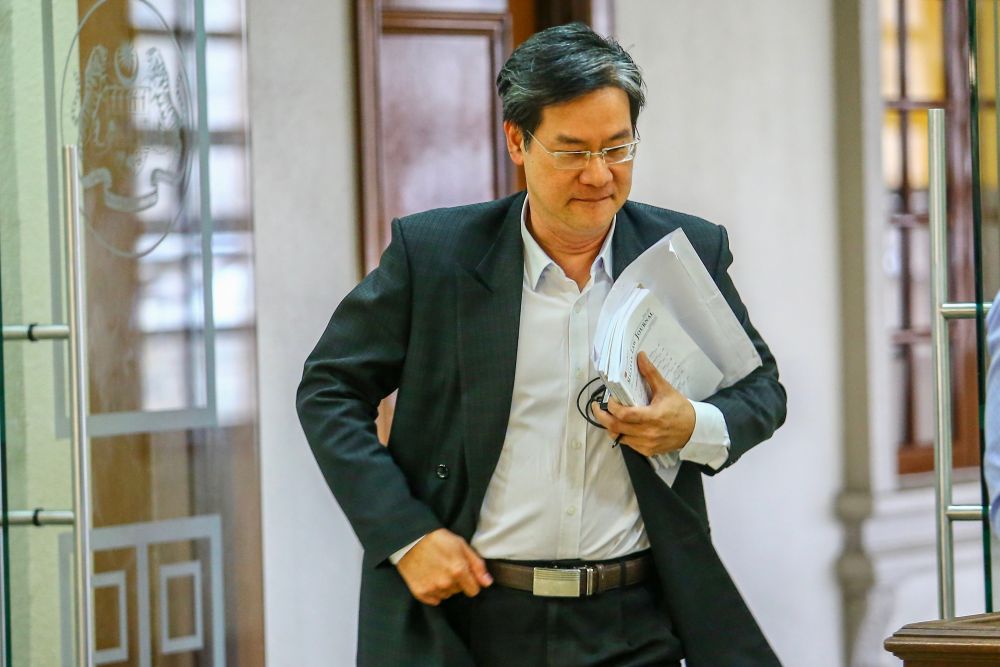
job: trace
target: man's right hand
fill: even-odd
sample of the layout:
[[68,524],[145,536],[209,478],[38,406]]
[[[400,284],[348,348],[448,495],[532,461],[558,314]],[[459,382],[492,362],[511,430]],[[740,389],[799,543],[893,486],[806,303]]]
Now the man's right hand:
[[412,594],[420,602],[433,606],[457,593],[461,592],[470,597],[477,595],[483,587],[491,586],[493,580],[486,568],[485,562],[468,544],[464,539],[444,528],[440,528],[425,535],[400,559],[396,566]]

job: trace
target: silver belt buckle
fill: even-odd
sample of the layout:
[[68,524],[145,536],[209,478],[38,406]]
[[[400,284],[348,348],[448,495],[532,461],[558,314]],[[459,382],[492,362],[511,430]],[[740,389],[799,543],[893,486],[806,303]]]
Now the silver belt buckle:
[[533,573],[533,582],[532,593],[537,596],[554,597],[581,597],[581,576],[586,575],[585,583],[586,587],[584,594],[591,595],[595,592],[596,569],[589,566],[579,568],[555,568],[535,567]]

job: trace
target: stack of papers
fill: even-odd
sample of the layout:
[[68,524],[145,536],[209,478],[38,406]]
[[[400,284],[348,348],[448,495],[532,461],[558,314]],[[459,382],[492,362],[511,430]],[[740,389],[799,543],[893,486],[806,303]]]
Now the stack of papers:
[[723,378],[722,373],[652,293],[638,284],[633,284],[625,303],[614,313],[597,368],[607,388],[622,405],[648,405],[651,399],[647,386],[638,370],[637,357],[640,352],[645,352],[658,371],[682,394],[695,400],[706,398],[716,391]]
[[624,405],[648,405],[650,398],[647,385],[638,370],[638,353],[644,351],[663,377],[690,400],[701,400],[743,378],[762,363],[758,353],[682,230],[677,229],[649,248],[623,271],[608,294],[598,321],[593,350],[594,365],[611,394]]

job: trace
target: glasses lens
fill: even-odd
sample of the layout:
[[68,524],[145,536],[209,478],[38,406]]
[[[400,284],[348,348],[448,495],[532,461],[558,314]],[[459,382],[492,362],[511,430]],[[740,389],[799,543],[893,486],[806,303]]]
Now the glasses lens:
[[605,164],[615,164],[627,161],[633,158],[635,150],[635,144],[623,145],[625,146],[614,147],[606,151],[605,156]]
[[588,163],[588,157],[586,153],[568,152],[558,152],[554,154],[556,167],[560,169],[581,169],[586,167]]

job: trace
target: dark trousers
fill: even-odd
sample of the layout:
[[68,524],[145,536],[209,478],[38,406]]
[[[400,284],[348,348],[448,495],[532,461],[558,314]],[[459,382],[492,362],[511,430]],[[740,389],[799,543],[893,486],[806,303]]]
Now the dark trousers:
[[647,582],[585,598],[548,598],[494,584],[474,598],[455,596],[445,603],[450,620],[471,649],[477,667],[534,667],[679,667],[683,652],[679,640],[673,635],[667,615],[661,608],[656,582]]

